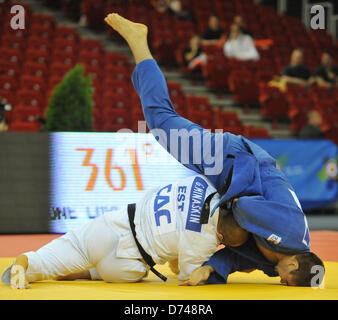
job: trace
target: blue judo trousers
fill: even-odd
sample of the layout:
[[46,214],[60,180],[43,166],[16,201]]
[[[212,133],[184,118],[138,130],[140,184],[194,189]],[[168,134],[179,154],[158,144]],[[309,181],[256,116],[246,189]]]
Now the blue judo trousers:
[[234,248],[228,247],[217,252],[206,264],[212,265],[216,271],[208,280],[212,283],[225,283],[229,273],[250,268],[257,268],[263,270],[268,276],[277,276],[272,264],[258,251],[255,240],[270,251],[285,254],[298,254],[310,251],[310,241],[307,221],[300,204],[292,187],[284,175],[276,166],[276,161],[264,150],[244,137],[234,135],[230,133],[211,133],[207,130],[177,114],[170,99],[165,79],[155,60],[149,59],[141,62],[135,67],[132,77],[132,81],[141,101],[144,115],[149,128],[160,144],[171,154],[186,167],[200,174],[205,175],[217,190],[221,190],[227,182],[227,187],[218,204],[211,208],[211,216],[220,204],[231,207],[234,217],[240,226],[252,234],[247,243],[240,247]]

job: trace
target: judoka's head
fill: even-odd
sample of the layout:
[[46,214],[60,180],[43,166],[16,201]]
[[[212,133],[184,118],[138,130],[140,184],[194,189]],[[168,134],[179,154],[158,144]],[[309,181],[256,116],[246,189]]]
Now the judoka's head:
[[[324,272],[318,275],[318,270],[325,271],[324,265],[320,258],[310,251],[309,253],[300,254],[291,256],[287,256],[280,260],[275,269],[278,273],[281,278],[281,283],[290,286],[319,286],[322,281],[324,276]],[[317,276],[317,279],[313,278]]]
[[241,228],[234,218],[232,211],[222,207],[219,207],[219,215],[217,229],[217,237],[222,244],[234,247],[237,247],[243,244],[247,241],[249,234],[247,231]]

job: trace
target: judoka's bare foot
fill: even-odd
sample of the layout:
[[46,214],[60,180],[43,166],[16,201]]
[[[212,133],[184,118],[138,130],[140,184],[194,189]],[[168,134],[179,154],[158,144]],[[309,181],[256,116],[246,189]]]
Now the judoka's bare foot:
[[28,267],[28,259],[26,255],[19,255],[16,259],[11,269],[11,287],[14,289],[26,289],[31,288],[27,279],[26,275],[26,271]]
[[134,56],[135,62],[137,64],[146,59],[153,59],[148,46],[147,39],[148,28],[145,24],[135,23],[126,19],[118,14],[114,13],[110,13],[104,20],[108,24],[124,38],[127,42]]

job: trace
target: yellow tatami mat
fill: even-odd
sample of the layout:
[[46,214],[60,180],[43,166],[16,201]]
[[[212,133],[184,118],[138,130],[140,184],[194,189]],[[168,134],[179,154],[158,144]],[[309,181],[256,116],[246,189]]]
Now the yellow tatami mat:
[[[323,299],[328,300],[338,300],[338,262],[326,262],[325,289],[319,289],[281,286],[279,283],[279,278],[269,278],[260,271],[256,271],[249,274],[241,273],[237,273],[230,275],[227,285],[207,285],[195,287],[181,287],[176,284],[176,277],[172,274],[167,266],[157,266],[158,271],[168,276],[168,282],[164,283],[154,275],[150,273],[148,278],[141,283],[125,284],[117,284],[105,283],[101,281],[46,281],[32,284],[32,288],[27,290],[14,290],[7,286],[0,283],[0,300],[24,299],[35,300],[70,300],[68,299],[79,300],[85,299],[94,300],[185,300],[255,300],[259,299],[278,300],[319,300]],[[9,266],[14,258],[0,258],[0,274]]]

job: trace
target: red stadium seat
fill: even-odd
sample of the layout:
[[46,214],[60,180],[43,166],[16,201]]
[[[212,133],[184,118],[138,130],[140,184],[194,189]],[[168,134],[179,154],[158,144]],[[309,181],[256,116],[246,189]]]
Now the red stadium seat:
[[289,102],[289,117],[292,118],[299,114],[300,113],[306,112],[314,108],[314,104],[312,100],[309,98],[296,98]]
[[127,68],[123,66],[117,66],[109,65],[105,67],[104,70],[105,79],[114,79],[121,80],[130,81],[131,73],[128,68]]
[[4,75],[16,76],[19,77],[22,72],[21,69],[21,65],[16,62],[10,62],[3,60],[2,61],[0,57],[0,73]]
[[80,62],[86,65],[97,66],[102,66],[101,61],[102,56],[101,53],[97,52],[81,51],[80,50],[79,58],[79,62]]
[[52,46],[50,40],[51,39],[45,39],[40,37],[34,36],[32,36],[28,38],[27,42],[27,46],[28,48],[32,48],[36,50],[44,50],[48,52],[50,52]]
[[186,113],[186,98],[184,93],[179,83],[172,82],[168,82],[167,84],[170,97],[170,98],[172,102],[175,107],[175,109],[177,112],[179,111],[181,115]]
[[242,135],[244,134],[244,130],[243,128],[245,127],[231,126],[225,126],[221,128],[219,128],[223,130],[223,132],[229,132],[235,135]]
[[45,79],[42,77],[35,76],[23,75],[20,80],[20,85],[21,89],[25,89],[30,90],[41,92],[41,94],[44,94],[45,92],[45,85],[46,87]]
[[0,95],[6,104],[7,103],[11,105],[14,105],[16,101],[16,93],[10,90],[0,88]]
[[16,82],[18,82],[16,77],[8,75],[0,75],[0,89],[2,89],[12,91],[14,92],[16,90],[18,83]]
[[289,116],[291,120],[291,124],[290,126],[291,130],[296,131],[296,132],[306,125],[307,121],[307,114],[310,110],[314,109],[314,105],[311,99],[307,98],[299,98],[301,99],[296,99],[289,103]]
[[9,131],[26,132],[38,132],[41,126],[41,124],[37,122],[11,122],[8,129]]
[[228,131],[228,128],[237,128],[236,131],[239,132],[243,132],[243,126],[242,122],[238,116],[239,115],[235,112],[227,112],[220,111],[217,115],[217,128],[219,129],[223,129],[224,132]]
[[132,125],[130,116],[130,112],[128,110],[122,109],[105,108],[104,111],[104,116],[106,120],[105,121],[103,127],[105,131],[111,131],[115,132],[121,129],[132,129]]
[[54,49],[51,55],[51,63],[57,63],[68,64],[74,66],[78,60],[78,56],[72,51],[67,51],[59,49]]
[[63,77],[72,67],[72,65],[63,63],[55,62],[50,67],[50,73],[51,75]]
[[338,122],[335,122],[327,133],[326,135],[326,139],[328,139],[332,141],[337,145],[338,145]]
[[76,40],[72,39],[72,40],[60,38],[56,38],[53,42],[53,46],[54,50],[61,50],[65,52],[70,52],[76,55],[79,49],[79,46]]
[[17,100],[17,104],[23,106],[28,106],[39,107],[41,110],[45,105],[44,96],[40,93],[41,92],[22,89],[18,91],[17,96],[18,96]]
[[85,69],[85,75],[89,75],[91,78],[95,87],[101,87],[102,85],[103,73],[102,66],[100,65],[84,65]]
[[207,97],[203,97],[190,95],[186,95],[186,103],[187,117],[190,119],[191,116],[197,112],[212,112],[212,108],[210,103]]
[[81,5],[81,9],[82,11],[86,16],[88,24],[92,28],[101,30],[104,26],[104,21],[105,5],[103,0],[84,0]]
[[33,76],[37,76],[42,77],[46,79],[48,74],[48,68],[46,64],[42,63],[28,61],[24,63],[23,68],[23,74]]
[[62,1],[62,11],[66,13],[66,15],[74,21],[79,21],[80,18],[82,13],[81,10],[81,1]]
[[335,92],[332,90],[327,89],[329,88],[315,86],[311,88],[310,92],[310,96],[314,102],[318,103],[323,100],[334,100],[335,98]]
[[104,49],[100,41],[92,39],[81,39],[79,45],[81,53],[82,52],[86,52],[96,53],[100,55],[104,54]]
[[248,138],[264,138],[268,139],[272,137],[271,136],[267,130],[266,128],[260,127],[255,127],[248,125],[247,124],[244,128],[244,136]]
[[26,52],[25,59],[27,61],[42,63],[48,63],[50,54],[45,50],[37,50],[32,48],[28,48]]
[[26,40],[25,38],[17,37],[13,36],[10,34],[4,34],[1,39],[1,44],[2,48],[17,49],[22,50],[25,48]]
[[292,102],[293,100],[302,99],[308,99],[309,97],[309,93],[307,89],[303,87],[298,85],[289,84],[287,85],[286,96],[289,102]]
[[61,83],[63,79],[63,77],[59,75],[53,75],[49,77],[48,82],[48,90],[46,96],[47,99],[51,98],[50,97],[57,85]]
[[131,88],[129,84],[126,81],[122,80],[110,79],[106,79],[108,80],[104,82],[104,86],[103,88],[105,92],[111,91],[113,94],[123,94],[129,96],[130,96]]
[[238,72],[242,71],[249,72],[254,72],[256,69],[256,65],[260,65],[259,64],[258,62],[244,61],[231,58],[231,59],[228,60],[228,62],[232,71],[233,72],[238,71]]
[[258,72],[269,72],[277,74],[276,69],[276,68],[273,60],[272,60],[268,58],[262,58],[255,62],[254,63],[254,69]]
[[279,88],[267,86],[260,86],[260,98],[259,98],[261,105],[261,113],[263,116],[270,117],[275,120],[282,119],[288,119],[288,112],[289,106],[288,102],[284,93],[279,90]]
[[77,42],[79,41],[79,37],[80,38],[78,33],[74,28],[62,26],[58,26],[55,30],[55,40],[58,39],[69,40],[73,40]]
[[51,29],[54,29],[56,24],[56,23],[53,17],[48,15],[38,13],[34,13],[31,18],[31,25],[37,25],[41,26],[48,27]]
[[13,109],[12,117],[12,121],[31,121],[31,117],[36,117],[41,116],[41,111],[39,107],[35,107],[31,106],[27,107],[22,107],[18,106]]
[[212,111],[208,110],[195,110],[191,112],[190,111],[188,119],[193,122],[199,125],[205,129],[215,130],[215,121],[214,116]]
[[208,56],[207,64],[201,68],[204,76],[206,80],[206,85],[213,88],[220,90],[225,90],[228,86],[228,79],[231,69],[228,63],[228,60],[221,56]]
[[56,34],[53,29],[47,26],[35,25],[34,24],[31,28],[30,33],[32,35],[36,35],[40,38],[42,39],[49,40],[53,39],[54,35]]
[[[176,36],[173,32],[172,30],[168,31],[158,31],[158,33],[154,34],[154,38],[153,45],[155,54],[158,61],[163,64],[167,65],[171,65],[175,64],[176,59],[175,55],[175,51],[178,45],[177,37]],[[157,30],[164,30],[162,29],[154,29]]]
[[211,44],[213,45],[203,45],[203,52],[208,56],[220,56],[224,58],[224,54],[221,48],[217,45]]
[[251,72],[242,70],[240,71],[234,71],[230,73],[229,80],[229,87],[233,94],[233,99],[236,101],[247,105],[248,104],[257,103],[259,100],[259,89],[257,81],[255,77]]
[[131,105],[129,97],[124,94],[115,93],[108,91],[104,92],[103,103],[105,109],[121,109],[130,110]]
[[2,47],[4,48],[0,48],[0,60],[18,63],[21,63],[23,59],[23,53],[20,49],[10,48],[6,48]]
[[118,53],[112,52],[106,52],[104,58],[104,62],[105,66],[109,65],[122,66],[129,68],[130,67],[130,63],[126,55]]
[[276,74],[276,73],[268,71],[257,71],[256,75],[258,83],[260,84],[263,83],[267,83],[273,79]]
[[337,108],[338,106],[335,105],[335,100],[329,100],[322,100],[315,103],[315,105],[316,109],[320,111],[324,118],[326,123],[330,126],[337,118],[336,115],[338,114],[337,112]]

